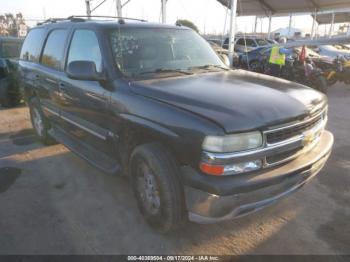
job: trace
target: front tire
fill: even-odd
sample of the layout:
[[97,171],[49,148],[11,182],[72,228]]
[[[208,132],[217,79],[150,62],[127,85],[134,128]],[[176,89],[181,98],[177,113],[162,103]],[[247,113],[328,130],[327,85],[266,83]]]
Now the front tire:
[[131,155],[130,163],[131,179],[134,192],[139,208],[149,225],[150,225],[158,231],[165,233],[172,231],[179,227],[185,220],[185,211],[182,185],[178,176],[179,170],[175,160],[169,152],[159,144],[153,143],[137,146]]
[[48,132],[50,128],[50,126],[49,122],[43,113],[41,109],[39,100],[36,98],[32,98],[29,102],[29,106],[32,125],[38,138],[43,144],[48,145],[56,144],[57,142],[50,136]]

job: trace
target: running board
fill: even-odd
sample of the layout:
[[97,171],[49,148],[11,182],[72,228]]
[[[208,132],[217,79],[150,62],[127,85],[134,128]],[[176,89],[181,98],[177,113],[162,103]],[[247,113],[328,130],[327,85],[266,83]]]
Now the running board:
[[71,151],[79,156],[84,159],[92,165],[96,167],[106,173],[111,174],[121,174],[121,167],[119,163],[115,160],[114,160],[104,153],[97,150],[91,146],[79,141],[66,132],[61,128],[56,125],[52,124],[52,128],[48,132],[50,136],[51,136],[59,142],[66,146]]

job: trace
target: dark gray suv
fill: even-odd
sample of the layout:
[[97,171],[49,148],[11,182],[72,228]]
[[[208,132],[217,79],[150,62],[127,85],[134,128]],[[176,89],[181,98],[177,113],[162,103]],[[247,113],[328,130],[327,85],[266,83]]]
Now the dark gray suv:
[[188,219],[200,223],[211,223],[234,218],[260,209],[297,190],[320,171],[330,154],[333,142],[333,135],[325,129],[327,118],[327,97],[305,86],[284,80],[245,71],[227,68],[207,42],[195,32],[186,27],[154,24],[126,19],[97,20],[72,17],[62,20],[50,20],[32,29],[26,39],[22,49],[20,63],[25,99],[29,106],[33,126],[39,138],[46,144],[60,142],[98,168],[110,174],[129,176],[141,212],[150,225],[163,232],[174,229]]

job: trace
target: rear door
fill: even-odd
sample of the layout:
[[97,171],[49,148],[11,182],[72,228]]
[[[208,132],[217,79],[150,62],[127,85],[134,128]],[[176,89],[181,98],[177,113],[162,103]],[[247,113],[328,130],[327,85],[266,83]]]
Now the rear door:
[[39,92],[40,101],[45,114],[52,122],[60,123],[61,119],[59,118],[60,110],[60,105],[62,102],[61,95],[59,87],[59,80],[63,75],[63,67],[64,53],[69,32],[69,29],[55,29],[50,31],[46,40],[42,53],[40,61],[40,71],[39,75],[40,79]]
[[40,85],[40,68],[39,64],[40,56],[45,38],[46,34],[46,30],[43,28],[35,28],[30,31],[27,36],[22,47],[21,51],[19,64],[20,66],[20,81],[24,91],[25,97],[26,99],[30,98],[26,95],[30,95],[33,92],[37,92]]
[[[114,149],[113,142],[109,141],[109,132],[108,128],[112,121],[109,110],[109,104],[110,92],[102,86],[101,82],[95,81],[75,80],[71,79],[64,73],[60,80],[59,87],[64,103],[61,104],[61,117],[65,123],[64,129],[79,140],[92,146],[102,152],[113,155]],[[66,66],[73,61],[91,61],[95,63],[97,72],[102,73],[103,69],[103,64],[101,50],[97,35],[93,29],[76,29],[72,35],[69,49],[67,53]]]

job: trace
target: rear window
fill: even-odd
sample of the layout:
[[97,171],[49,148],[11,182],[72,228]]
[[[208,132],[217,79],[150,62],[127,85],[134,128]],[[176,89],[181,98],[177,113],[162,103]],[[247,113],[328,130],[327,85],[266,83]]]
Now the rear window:
[[43,40],[44,42],[45,30],[43,29],[32,29],[28,34],[23,44],[20,56],[21,59],[27,61],[35,62],[39,62],[40,53],[42,48]]
[[61,29],[56,29],[49,34],[43,53],[42,57],[41,62],[44,65],[58,70],[61,69],[61,63],[64,53],[64,49],[67,37],[67,30]]

